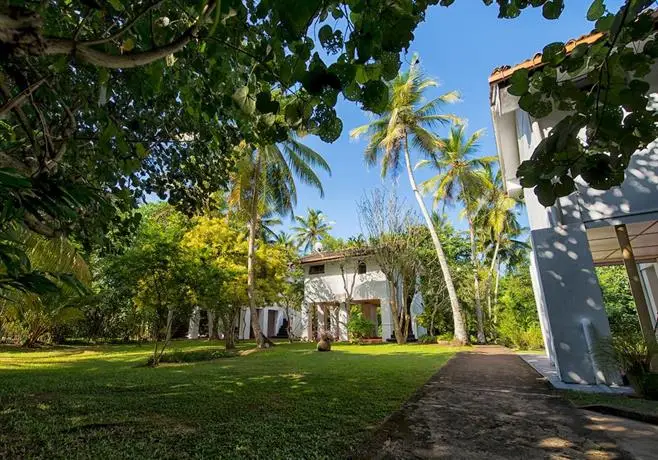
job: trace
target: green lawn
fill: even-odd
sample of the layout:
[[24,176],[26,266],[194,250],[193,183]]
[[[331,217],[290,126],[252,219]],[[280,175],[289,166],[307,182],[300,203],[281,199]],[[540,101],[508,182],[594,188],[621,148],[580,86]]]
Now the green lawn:
[[[145,361],[152,348],[145,346],[68,347],[37,351],[0,348],[0,458],[46,457],[51,458],[199,458],[311,458],[344,457],[364,439],[370,429],[392,412],[454,354],[455,349],[432,345],[382,345],[364,346],[335,344],[331,353],[316,353],[312,344],[281,344],[273,349],[242,356],[189,364],[168,364],[156,369],[137,366]],[[173,346],[180,349],[199,349],[212,347],[206,341],[180,341]]]
[[596,394],[573,391],[562,391],[560,393],[578,407],[594,405],[605,405],[647,414],[655,416],[658,416],[658,401],[654,401],[640,398],[621,395],[600,394]]

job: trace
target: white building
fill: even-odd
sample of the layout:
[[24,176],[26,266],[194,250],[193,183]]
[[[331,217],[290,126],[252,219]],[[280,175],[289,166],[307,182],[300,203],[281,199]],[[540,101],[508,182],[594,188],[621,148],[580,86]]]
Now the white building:
[[[598,364],[592,351],[597,338],[609,336],[610,329],[594,267],[598,265],[625,263],[640,316],[644,320],[643,331],[656,324],[658,294],[658,149],[655,144],[633,155],[623,184],[606,191],[592,189],[583,182],[577,182],[577,191],[546,208],[540,204],[532,189],[522,189],[517,178],[517,169],[521,162],[529,158],[538,144],[566,114],[554,113],[544,118],[535,119],[518,107],[518,98],[507,93],[510,75],[519,68],[533,70],[541,65],[541,54],[514,67],[496,69],[490,77],[490,102],[497,147],[506,190],[511,195],[524,195],[530,225],[532,246],[531,271],[534,292],[548,356],[555,365],[562,380],[569,383],[614,383],[619,377],[605,374]],[[580,43],[592,43],[598,36],[589,35],[567,43],[568,52]],[[655,70],[646,77],[654,94],[658,89],[658,74]]]
[[[300,338],[304,329],[300,313],[291,309],[289,319],[285,308],[277,306],[271,306],[257,309],[260,325],[264,335],[269,338],[288,338],[287,326],[289,321],[291,322],[291,333],[293,337]],[[219,326],[215,321],[208,316],[208,312],[202,311],[197,308],[193,313],[190,319],[187,337],[191,339],[197,339],[200,335],[200,326],[205,323],[204,329],[207,331],[208,326],[211,322],[215,324],[215,328]],[[236,322],[235,327],[237,332],[236,337],[241,340],[247,340],[254,337],[253,330],[251,327],[251,316],[248,308],[242,308],[239,317]],[[220,329],[219,334],[221,338],[221,330]]]
[[[304,302],[302,309],[303,339],[314,340],[321,329],[330,330],[341,340],[348,340],[347,327],[348,313],[346,301],[351,296],[351,304],[360,306],[362,314],[374,324],[372,337],[384,340],[394,340],[394,330],[391,312],[389,286],[383,273],[380,269],[370,251],[361,249],[331,252],[315,252],[299,259],[305,273]],[[426,333],[425,329],[417,323],[417,317],[423,310],[421,294],[417,292],[413,297],[410,308],[411,319],[409,336],[412,340]],[[397,305],[404,305],[401,298]]]

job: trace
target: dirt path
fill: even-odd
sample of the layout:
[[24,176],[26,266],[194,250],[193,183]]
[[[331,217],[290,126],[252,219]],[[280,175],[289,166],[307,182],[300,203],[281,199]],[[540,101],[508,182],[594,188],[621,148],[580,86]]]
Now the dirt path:
[[451,360],[424,386],[377,430],[362,452],[361,457],[384,459],[443,458],[458,459],[626,459],[631,457],[618,449],[605,434],[585,428],[587,424],[578,411],[552,391],[539,375],[517,356],[500,347],[476,347],[473,352],[461,353]]

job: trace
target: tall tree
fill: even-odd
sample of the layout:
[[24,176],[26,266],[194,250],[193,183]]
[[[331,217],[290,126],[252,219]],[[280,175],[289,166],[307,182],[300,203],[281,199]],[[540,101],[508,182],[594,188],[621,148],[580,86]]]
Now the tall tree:
[[411,323],[411,304],[418,288],[417,283],[422,266],[418,254],[419,245],[422,240],[422,233],[418,231],[421,227],[416,216],[395,194],[389,195],[385,192],[376,190],[362,198],[358,205],[359,213],[370,243],[373,256],[378,266],[386,278],[389,291],[389,299],[396,343],[401,344],[406,343]]
[[[523,230],[517,219],[517,209],[522,206],[521,198],[514,198],[508,195],[503,188],[502,175],[500,168],[493,169],[493,163],[483,165],[488,178],[492,186],[485,199],[485,207],[478,220],[483,234],[483,240],[488,241],[491,254],[491,260],[486,280],[485,289],[487,299],[489,319],[495,320],[498,281],[500,276],[500,252],[501,244],[508,246],[513,243],[513,238],[517,238]],[[492,289],[492,280],[495,280],[493,291]]]
[[475,306],[477,321],[477,338],[479,343],[484,343],[486,339],[484,328],[484,317],[481,302],[479,271],[478,243],[476,237],[476,219],[484,201],[480,199],[494,186],[489,181],[486,173],[482,165],[496,161],[496,157],[475,157],[479,147],[478,142],[483,133],[481,129],[467,137],[464,124],[453,125],[447,137],[439,140],[436,145],[438,149],[429,153],[429,159],[420,161],[416,167],[432,166],[438,171],[436,175],[423,183],[423,189],[432,192],[435,204],[441,201],[449,203],[459,200],[464,208],[464,213],[468,222],[471,247],[471,261],[473,269]]
[[277,144],[253,145],[245,143],[241,144],[242,156],[233,180],[231,195],[231,202],[237,205],[245,217],[249,227],[247,266],[248,270],[247,285],[252,328],[259,348],[273,345],[262,333],[257,312],[256,294],[254,290],[256,281],[255,250],[261,218],[267,211],[273,211],[283,216],[291,214],[297,201],[296,180],[309,185],[319,191],[320,195],[324,195],[321,181],[315,170],[319,169],[330,174],[330,167],[321,155],[299,141],[292,133],[285,141]]
[[308,209],[306,217],[295,216],[297,225],[292,228],[301,250],[305,253],[309,252],[314,246],[318,242],[329,235],[329,232],[332,228],[331,223],[327,221],[321,210],[313,209]]
[[365,162],[371,166],[381,162],[381,176],[385,177],[390,174],[397,175],[401,161],[405,165],[409,182],[430,234],[437,254],[450,300],[453,317],[455,339],[464,343],[468,342],[461,306],[455,289],[446,257],[430,214],[426,206],[414,176],[411,157],[411,147],[423,154],[430,154],[436,151],[439,140],[431,131],[435,127],[456,120],[456,116],[439,112],[444,105],[458,101],[460,96],[455,90],[426,101],[424,97],[425,90],[439,86],[436,81],[425,76],[421,71],[418,57],[414,55],[409,71],[399,74],[389,85],[389,97],[386,109],[381,117],[370,123],[352,130],[350,135],[356,138],[367,135],[370,139],[365,151]]

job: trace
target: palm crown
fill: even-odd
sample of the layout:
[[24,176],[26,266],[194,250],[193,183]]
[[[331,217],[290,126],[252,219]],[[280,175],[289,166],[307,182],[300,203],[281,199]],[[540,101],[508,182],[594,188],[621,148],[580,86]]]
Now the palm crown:
[[313,246],[317,242],[327,235],[332,228],[331,223],[327,221],[322,211],[314,209],[309,209],[307,217],[305,218],[298,216],[295,217],[297,225],[291,229],[296,233],[296,237],[300,248],[305,252],[308,252]]
[[416,168],[421,168],[430,166],[437,170],[438,174],[422,183],[422,189],[432,194],[435,206],[441,201],[445,204],[453,204],[457,200],[463,201],[466,212],[472,214],[479,205],[480,198],[486,195],[494,186],[485,170],[485,166],[498,160],[495,156],[479,157],[475,156],[479,148],[479,140],[483,134],[484,130],[479,130],[467,137],[465,126],[461,124],[452,126],[447,137],[439,140],[437,149],[428,153],[428,158],[417,163]]
[[406,142],[410,141],[412,147],[423,153],[430,153],[435,151],[441,140],[430,131],[438,126],[460,120],[455,115],[440,113],[440,109],[447,104],[459,101],[460,97],[458,91],[451,91],[427,101],[423,98],[423,91],[438,86],[438,82],[425,76],[420,69],[418,57],[414,55],[410,69],[406,72],[398,75],[389,85],[390,98],[387,109],[380,118],[368,124],[356,128],[350,132],[350,137],[357,138],[368,134],[369,141],[365,151],[365,160],[368,165],[376,165],[381,156],[381,174],[383,178],[390,172],[396,173],[400,165],[402,152]]

